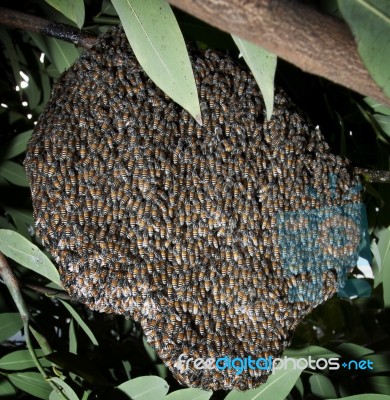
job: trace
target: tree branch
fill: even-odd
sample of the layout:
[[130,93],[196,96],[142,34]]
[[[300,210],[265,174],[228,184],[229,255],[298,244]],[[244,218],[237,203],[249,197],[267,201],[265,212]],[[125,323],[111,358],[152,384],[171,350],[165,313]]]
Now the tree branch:
[[377,85],[370,76],[363,64],[358,54],[355,41],[347,25],[334,17],[323,14],[299,1],[286,0],[168,0],[171,4],[224,31],[230,32],[259,45],[283,59],[288,61],[307,72],[318,75],[355,91],[363,95],[372,97],[384,104],[390,105],[390,100]]
[[365,181],[372,183],[385,183],[389,184],[390,182],[390,171],[388,171],[372,170],[363,168],[355,167],[353,172],[357,175],[361,175]]
[[91,48],[96,42],[96,36],[84,30],[81,30],[72,26],[60,23],[55,23],[40,17],[0,7],[0,24],[2,24],[14,28],[19,28],[28,31],[37,32],[55,38],[70,42],[85,48]]
[[68,399],[62,391],[62,388],[50,379],[40,362],[36,354],[30,335],[30,330],[29,322],[30,318],[27,306],[20,291],[20,285],[8,263],[4,255],[0,251],[0,276],[8,288],[20,314],[23,324],[26,344],[30,354],[37,368],[43,377],[58,394],[61,399],[66,400]]
[[61,290],[53,289],[32,284],[27,283],[23,286],[42,294],[43,294],[49,297],[54,297],[59,298],[65,300],[71,300],[71,298],[65,291]]

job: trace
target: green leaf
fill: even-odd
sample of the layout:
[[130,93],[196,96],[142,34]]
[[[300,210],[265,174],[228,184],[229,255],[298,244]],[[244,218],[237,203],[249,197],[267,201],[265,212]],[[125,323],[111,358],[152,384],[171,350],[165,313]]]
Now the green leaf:
[[177,390],[169,394],[162,399],[164,400],[209,400],[213,393],[199,389],[191,388],[187,388],[189,389],[185,389]]
[[339,353],[344,356],[347,356],[353,359],[358,359],[366,355],[368,355],[374,353],[374,351],[368,348],[358,345],[354,343],[342,343],[336,348]]
[[[0,369],[11,370],[20,370],[37,367],[30,354],[29,350],[19,350],[7,354],[0,359]],[[50,367],[51,363],[43,358],[40,361],[41,365],[45,367]],[[44,355],[41,349],[36,349],[35,352],[38,358]]]
[[[31,210],[15,209],[10,207],[4,206],[3,207],[11,217],[13,221],[17,231],[19,233],[30,241],[31,235],[28,228],[29,226],[34,227],[34,221],[33,216]],[[13,230],[15,229],[10,229]]]
[[370,354],[372,355],[367,355],[363,357],[362,356],[362,360],[367,360],[372,362],[372,370],[367,368],[366,372],[372,373],[376,373],[389,372],[390,370],[390,354],[389,356],[384,354]]
[[385,307],[390,307],[390,226],[386,230],[382,231],[379,237],[378,248],[381,259],[381,271],[383,286],[383,291],[384,303]]
[[51,64],[49,64],[46,69],[46,72],[48,76],[55,79],[59,78],[61,74],[58,69],[56,65],[53,63]]
[[33,226],[34,224],[34,219],[31,210],[19,209],[15,209],[4,205],[4,209],[10,214],[16,224],[16,219],[21,221],[25,223],[26,225],[30,225]]
[[390,115],[390,108],[380,103],[376,100],[372,98],[368,97],[367,96],[364,100],[375,112],[386,115]]
[[72,21],[75,22],[80,30],[84,23],[85,15],[85,11],[84,4],[83,0],[44,0],[54,8],[60,12]]
[[303,397],[305,389],[304,391],[304,388],[303,383],[301,377],[299,377],[294,386],[300,395],[302,399],[302,397]]
[[46,356],[47,359],[58,366],[68,371],[77,375],[93,385],[97,385],[101,386],[107,383],[105,376],[101,372],[99,368],[96,363],[86,358],[79,357],[79,356],[72,353],[59,351]]
[[0,229],[14,229],[14,227],[12,223],[11,223],[5,218],[1,216],[0,217]]
[[389,136],[390,136],[390,116],[387,115],[375,114],[373,116],[375,120],[376,120],[383,131]]
[[284,351],[283,356],[295,358],[306,358],[310,356],[314,359],[323,358],[339,357],[339,354],[325,348],[318,346],[309,346],[301,349],[288,349]]
[[[79,54],[74,44],[64,42],[53,38],[47,38],[48,45],[51,57],[58,72],[62,73],[71,66],[75,62],[79,55]],[[48,71],[49,67],[47,69],[48,74],[51,76]]]
[[156,362],[158,359],[158,357],[155,350],[151,347],[147,341],[147,340],[145,336],[143,336],[143,343],[146,351],[152,362]]
[[236,390],[232,390],[225,398],[225,400],[267,400],[284,399],[289,394],[302,372],[302,369],[293,366],[291,363],[287,363],[286,368],[276,369],[268,379],[266,383],[255,389],[251,389],[244,392],[240,392]]
[[6,256],[12,259],[27,268],[43,276],[61,286],[61,281],[57,270],[47,256],[36,246],[15,231],[2,229],[0,231],[0,251]]
[[[50,379],[63,389],[63,393],[66,395],[69,400],[79,400],[78,396],[77,395],[71,387],[63,380],[57,377],[54,377]],[[62,399],[58,394],[57,392],[53,391],[50,395],[50,400],[57,399]]]
[[337,293],[339,297],[353,299],[351,298],[364,297],[370,297],[371,293],[371,286],[368,282],[363,279],[352,278],[346,280],[344,288],[340,289]]
[[2,377],[0,383],[0,398],[4,397],[8,397],[10,398],[16,394],[16,390],[12,384],[7,380]]
[[69,312],[78,323],[80,327],[87,335],[90,339],[94,345],[99,346],[98,342],[93,333],[74,308],[63,300],[59,299],[62,304],[66,307]]
[[100,14],[113,16],[117,16],[117,13],[110,0],[103,0]]
[[242,39],[235,35],[232,35],[233,38],[242,55],[254,76],[263,96],[267,114],[267,119],[270,120],[273,112],[274,96],[274,81],[277,59],[276,55],[270,53],[264,49],[252,43]]
[[323,399],[326,398],[337,398],[337,394],[334,388],[334,386],[329,378],[321,374],[312,374],[309,379],[309,383],[313,394]]
[[24,372],[20,373],[9,374],[8,377],[13,384],[17,387],[23,391],[32,395],[40,399],[48,399],[51,391],[51,387],[44,379],[40,373],[34,372]]
[[169,386],[165,380],[159,377],[155,376],[142,376],[125,382],[116,387],[129,396],[133,400],[150,400],[148,399],[158,400],[163,399],[169,389]]
[[77,339],[75,331],[74,323],[74,319],[72,318],[69,325],[69,352],[72,353],[77,354]]
[[42,52],[40,53],[44,53],[47,58],[51,61],[49,51],[46,40],[46,37],[41,34],[34,32],[26,32],[27,35],[31,38],[31,42]]
[[0,343],[14,335],[22,329],[23,323],[19,313],[0,313]]
[[35,110],[39,103],[41,98],[41,91],[40,87],[38,87],[35,81],[31,75],[30,76],[29,83],[27,87],[23,90],[26,94],[28,102],[28,108],[31,110]]
[[8,57],[11,66],[15,81],[16,85],[19,85],[21,81],[20,71],[21,69],[18,56],[14,45],[10,35],[5,27],[0,27],[0,39],[4,46],[5,50],[4,54]]
[[10,141],[7,148],[3,158],[6,160],[10,159],[22,153],[26,150],[28,141],[29,141],[32,135],[33,130],[29,130],[20,134],[19,134]]
[[163,0],[151,0],[147,1],[139,0],[113,0],[112,2],[120,18],[130,44],[139,62],[152,81],[173,100],[189,112],[200,125],[201,123],[201,115],[198,95],[191,65],[183,37],[174,15],[167,1]]
[[44,355],[47,355],[52,353],[52,350],[46,338],[43,336],[38,332],[30,325],[29,328],[31,332],[32,332],[40,347],[41,348]]
[[52,91],[50,80],[48,75],[46,71],[42,73],[41,74],[41,82],[42,92],[43,90],[42,102],[37,106],[35,110],[38,114],[43,112],[46,105],[50,98],[51,94],[51,89]]
[[390,2],[387,0],[357,0],[353,1],[339,0],[338,2],[341,13],[351,29],[357,43],[359,53],[371,76],[386,95],[390,98],[390,76],[388,70],[388,59],[390,52],[390,42],[388,39],[390,35]]
[[369,387],[380,393],[390,395],[390,377],[388,376],[376,376],[368,378],[367,382]]
[[375,240],[372,240],[370,245],[370,249],[373,255],[372,264],[373,271],[374,275],[374,283],[373,287],[376,288],[381,282],[382,284],[381,263],[381,257],[380,255],[378,246]]
[[22,166],[12,161],[4,160],[0,165],[0,175],[2,176],[10,182],[16,185],[25,187],[29,187],[29,183],[25,171]]

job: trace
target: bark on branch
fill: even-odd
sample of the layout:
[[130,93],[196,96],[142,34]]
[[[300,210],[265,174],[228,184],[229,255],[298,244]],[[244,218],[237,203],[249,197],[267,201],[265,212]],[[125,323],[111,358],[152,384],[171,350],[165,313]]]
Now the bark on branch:
[[358,54],[355,41],[347,25],[343,22],[333,17],[323,14],[312,8],[300,2],[291,0],[168,0],[171,4],[224,31],[230,32],[259,45],[307,72],[318,75],[355,91],[366,96],[372,97],[384,104],[390,105],[390,101],[369,75]]
[[91,48],[96,41],[96,36],[84,30],[81,30],[66,24],[58,23],[54,23],[46,19],[32,15],[0,7],[0,24],[15,28],[19,28],[28,31],[37,32],[55,38],[70,42],[85,48]]

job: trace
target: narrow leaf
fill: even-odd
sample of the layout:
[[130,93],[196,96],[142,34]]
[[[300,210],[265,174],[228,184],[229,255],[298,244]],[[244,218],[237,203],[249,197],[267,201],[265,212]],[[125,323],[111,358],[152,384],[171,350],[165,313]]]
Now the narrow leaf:
[[28,108],[35,111],[40,101],[41,97],[41,88],[36,84],[35,79],[31,75],[30,73],[29,85],[25,88],[25,92],[27,97],[28,103]]
[[371,293],[371,286],[368,282],[363,279],[352,278],[346,280],[344,288],[340,289],[337,293],[339,297],[343,298],[347,298],[351,299],[359,297],[370,297]]
[[23,323],[19,313],[0,313],[0,343],[9,338],[21,330],[23,326]]
[[19,209],[15,209],[4,205],[4,209],[8,212],[15,222],[15,219],[22,221],[27,225],[34,225],[34,219],[31,210]]
[[169,394],[162,399],[164,400],[209,400],[213,393],[211,392],[193,388],[187,388],[189,389],[185,389],[177,390]]
[[[7,354],[0,359],[0,369],[11,370],[15,371],[36,367],[36,365],[30,354],[29,350],[19,350]],[[42,366],[46,367],[50,367],[51,363],[45,359],[41,359],[40,362]],[[38,358],[44,355],[41,349],[36,349],[35,352]]]
[[372,251],[373,257],[372,261],[372,265],[374,276],[374,288],[376,288],[381,282],[382,284],[381,263],[381,257],[380,255],[378,246],[376,241],[372,239],[370,246],[370,250]]
[[[32,211],[28,210],[18,209],[14,209],[10,207],[4,206],[3,207],[11,217],[14,223],[17,232],[22,235],[29,240],[31,239],[31,234],[29,228],[34,226],[34,220],[32,215]],[[13,230],[15,229],[10,229]]]
[[67,69],[75,62],[79,55],[76,48],[73,44],[64,42],[53,38],[47,38],[47,41],[51,57],[57,69],[61,74],[63,72]]
[[69,352],[72,353],[77,354],[77,339],[75,331],[74,323],[74,319],[72,318],[70,322],[69,329]]
[[363,361],[364,360],[370,361],[372,364],[372,369],[370,368],[366,368],[366,372],[369,373],[378,373],[389,372],[390,370],[390,356],[389,356],[385,354],[373,354],[362,357]]
[[28,131],[22,133],[13,138],[9,143],[3,158],[6,160],[10,159],[22,153],[26,150],[27,144],[30,139],[32,135],[32,130],[28,130]]
[[40,399],[48,399],[51,391],[51,387],[44,379],[40,373],[34,372],[24,372],[20,373],[9,374],[8,377],[13,384],[17,387],[23,391],[32,395]]
[[338,3],[341,13],[351,29],[357,43],[359,53],[371,76],[382,89],[385,94],[390,98],[390,76],[388,67],[388,59],[390,52],[390,42],[388,39],[390,35],[390,2],[387,0],[378,0],[374,1],[364,0],[347,1],[343,0],[339,0]]
[[378,247],[379,252],[381,259],[381,270],[383,286],[383,291],[384,301],[385,307],[390,307],[390,226],[386,230],[382,231],[379,238]]
[[386,115],[390,115],[390,108],[380,103],[374,99],[369,97],[367,97],[363,100],[377,113],[378,113]]
[[5,218],[1,216],[0,217],[0,229],[14,229],[14,227],[12,223],[11,223]]
[[43,336],[38,332],[30,325],[29,328],[30,330],[33,334],[43,352],[44,355],[47,355],[52,353],[52,350],[46,338]]
[[0,231],[0,251],[10,258],[27,268],[43,276],[61,286],[61,281],[57,270],[45,254],[36,246],[15,231],[2,229]]
[[286,368],[276,369],[268,379],[267,382],[262,385],[258,388],[245,391],[246,392],[241,392],[234,390],[229,393],[225,400],[265,400],[284,399],[289,394],[302,372],[302,369],[298,368],[293,368],[292,364],[287,364]]
[[358,345],[354,343],[343,343],[338,346],[337,345],[337,350],[341,355],[346,356],[353,359],[358,359],[366,355],[368,355],[374,353],[374,351],[368,348]]
[[[77,395],[71,387],[63,380],[57,377],[54,377],[50,379],[63,389],[63,393],[66,395],[69,400],[79,400],[79,399]],[[52,398],[50,395],[50,399]]]
[[73,374],[75,374],[82,378],[92,385],[99,385],[101,386],[107,383],[105,376],[101,372],[98,366],[92,361],[87,358],[83,358],[76,355],[72,353],[66,352],[57,351],[45,357],[54,364],[68,371]]
[[143,376],[125,382],[116,387],[129,396],[133,400],[150,400],[148,399],[158,400],[163,399],[169,389],[169,386],[165,380],[159,377],[155,376]]
[[256,45],[240,38],[236,35],[232,35],[233,38],[242,55],[254,76],[263,96],[267,114],[267,119],[270,120],[273,112],[274,96],[274,80],[276,68],[277,56]]
[[80,327],[87,335],[90,339],[94,345],[98,346],[99,345],[97,340],[90,328],[86,324],[81,317],[73,307],[64,301],[60,299],[59,299],[61,303],[65,306],[69,312],[78,323]]
[[369,386],[370,387],[376,391],[383,394],[390,395],[390,377],[388,376],[375,376],[368,379],[367,382]]
[[386,134],[390,137],[390,116],[387,115],[375,114],[373,116],[376,121],[377,121],[379,125]]
[[3,44],[5,49],[4,53],[8,58],[11,65],[12,70],[16,84],[19,85],[21,81],[20,71],[21,69],[18,56],[14,45],[10,35],[5,27],[0,27],[0,39]]
[[337,357],[340,355],[336,353],[323,347],[317,346],[307,346],[307,347],[300,349],[288,349],[284,351],[283,356],[297,358],[306,358],[310,356],[313,358],[326,358]]
[[174,14],[166,0],[151,0],[147,1],[139,0],[113,0],[112,2],[120,18],[130,44],[140,64],[153,82],[171,98],[190,113],[199,124],[201,124],[201,114],[197,91],[192,69],[184,40]]
[[312,393],[317,396],[323,399],[326,398],[337,398],[337,394],[332,383],[330,379],[324,375],[320,374],[314,374],[310,376],[309,381]]
[[85,15],[85,11],[84,4],[83,0],[44,0],[54,8],[60,12],[65,16],[72,21],[76,23],[76,24],[80,30],[84,23]]
[[22,166],[12,161],[4,160],[0,165],[0,175],[6,179],[10,182],[16,185],[25,187],[29,187],[29,183],[25,171]]
[[5,397],[11,398],[15,398],[14,395],[16,394],[16,390],[12,384],[6,379],[4,378],[0,378],[2,379],[0,382],[0,398]]

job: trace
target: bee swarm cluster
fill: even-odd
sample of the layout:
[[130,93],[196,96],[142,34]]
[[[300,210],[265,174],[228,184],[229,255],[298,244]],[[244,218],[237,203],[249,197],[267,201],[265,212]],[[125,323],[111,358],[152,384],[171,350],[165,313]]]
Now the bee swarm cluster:
[[[230,57],[209,50],[204,53],[192,51],[190,55],[200,100],[203,126],[198,125],[191,116],[156,87],[139,65],[122,30],[115,28],[102,36],[93,48],[85,52],[55,85],[51,99],[39,120],[28,148],[25,164],[31,188],[37,234],[55,258],[64,286],[71,296],[94,310],[127,315],[140,322],[148,341],[182,384],[209,389],[246,389],[255,387],[266,381],[270,371],[248,370],[237,376],[234,370],[178,370],[174,365],[181,353],[194,358],[224,357],[278,357],[289,344],[295,327],[318,303],[311,301],[289,302],[287,294],[290,287],[310,278],[310,274],[303,274],[292,279],[284,274],[280,259],[276,223],[278,213],[346,204],[344,196],[358,181],[349,170],[348,162],[332,154],[321,133],[307,122],[282,90],[276,90],[274,114],[271,120],[266,120],[263,100],[252,74],[238,66]],[[335,276],[330,270],[322,274],[323,300],[336,292]],[[334,192],[330,193],[329,173],[337,173],[338,179]],[[307,196],[308,186],[313,188],[321,195],[316,198]],[[361,195],[357,192],[348,201],[358,204]]]

